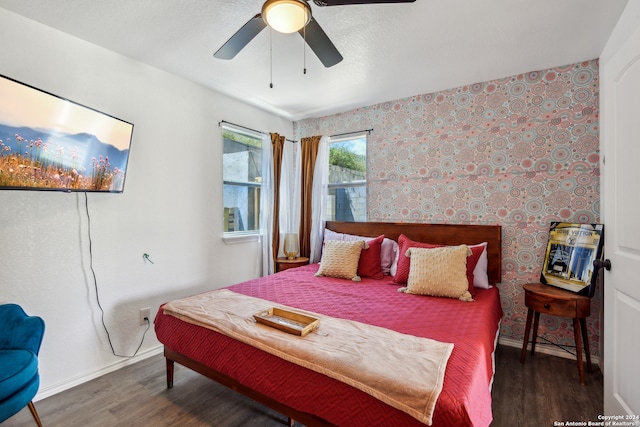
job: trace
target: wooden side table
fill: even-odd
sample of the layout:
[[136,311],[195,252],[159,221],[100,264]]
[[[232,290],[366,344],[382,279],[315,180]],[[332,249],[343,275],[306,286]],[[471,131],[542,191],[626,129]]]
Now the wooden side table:
[[298,257],[294,259],[289,259],[285,257],[280,257],[276,259],[276,272],[284,271],[288,269],[302,266],[308,264],[310,258],[304,257]]
[[527,318],[521,358],[521,363],[525,362],[527,348],[532,319],[534,317],[533,328],[533,335],[531,349],[531,354],[534,355],[538,329],[540,313],[564,317],[568,317],[573,319],[574,336],[579,374],[581,384],[585,385],[584,370],[582,352],[583,340],[588,371],[592,372],[590,353],[586,325],[586,319],[590,314],[590,301],[588,297],[552,286],[539,283],[530,283],[523,286],[525,293],[525,304],[528,308]]

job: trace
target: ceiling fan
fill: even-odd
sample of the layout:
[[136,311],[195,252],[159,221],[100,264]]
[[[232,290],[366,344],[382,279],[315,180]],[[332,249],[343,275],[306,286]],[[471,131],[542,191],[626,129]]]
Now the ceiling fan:
[[[268,25],[274,30],[284,33],[298,32],[320,60],[325,67],[330,67],[342,61],[343,57],[317,22],[313,17],[309,3],[305,0],[266,0],[262,7],[261,13],[257,14],[246,23],[219,49],[214,53],[214,57],[221,59],[232,59],[256,36]],[[403,3],[412,2],[416,0],[314,0],[315,5],[323,7],[362,4],[393,3]]]

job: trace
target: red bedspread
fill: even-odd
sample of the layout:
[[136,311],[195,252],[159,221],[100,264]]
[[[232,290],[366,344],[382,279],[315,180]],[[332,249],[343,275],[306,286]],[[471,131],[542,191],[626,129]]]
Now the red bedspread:
[[[493,373],[493,350],[499,322],[502,315],[497,287],[487,290],[478,289],[473,302],[413,295],[397,292],[398,286],[387,276],[382,280],[365,279],[361,282],[312,276],[319,266],[311,265],[242,283],[229,287],[234,291],[306,310],[376,325],[400,332],[454,343],[454,349],[447,366],[443,388],[437,403],[433,419],[433,426],[488,426],[492,420],[490,386]],[[381,402],[365,393],[333,379],[293,364],[205,328],[186,323],[162,313],[162,306],[155,321],[155,328],[159,340],[168,347],[234,378],[245,385],[284,404],[315,415],[339,426],[385,425],[392,426],[422,425],[412,417]]]

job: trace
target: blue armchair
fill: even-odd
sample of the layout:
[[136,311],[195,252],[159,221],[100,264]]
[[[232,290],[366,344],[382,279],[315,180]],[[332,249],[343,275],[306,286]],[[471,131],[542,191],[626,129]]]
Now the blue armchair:
[[42,341],[45,327],[44,322],[40,317],[27,315],[21,307],[15,304],[2,304],[0,308],[0,423],[4,421],[28,406],[38,426],[43,427],[32,401],[38,390],[39,385],[38,362],[38,354]]

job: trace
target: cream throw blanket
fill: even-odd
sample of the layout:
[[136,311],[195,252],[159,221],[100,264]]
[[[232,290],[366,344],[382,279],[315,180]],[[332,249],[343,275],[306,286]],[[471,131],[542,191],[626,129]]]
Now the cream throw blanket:
[[[442,389],[447,361],[453,349],[453,344],[408,335],[379,327],[304,311],[222,289],[170,302],[164,306],[164,312],[187,322],[209,328],[291,362],[341,381],[373,396],[389,405],[407,413],[425,424],[431,425],[433,412],[438,397]],[[299,312],[320,319],[319,328],[304,337],[293,335],[255,322],[253,314],[272,307],[283,308]]]

